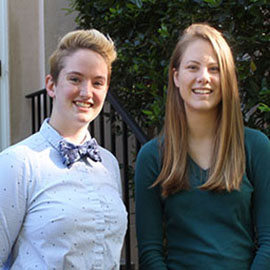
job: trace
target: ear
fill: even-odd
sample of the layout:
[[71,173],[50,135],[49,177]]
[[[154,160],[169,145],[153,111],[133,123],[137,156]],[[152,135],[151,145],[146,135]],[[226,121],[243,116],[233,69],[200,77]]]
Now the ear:
[[175,86],[179,88],[180,83],[179,80],[179,76],[177,75],[179,75],[178,71],[174,68],[173,69],[173,78]]
[[49,75],[51,74],[47,75],[45,79],[46,89],[48,95],[53,98],[55,97],[55,83],[51,75]]

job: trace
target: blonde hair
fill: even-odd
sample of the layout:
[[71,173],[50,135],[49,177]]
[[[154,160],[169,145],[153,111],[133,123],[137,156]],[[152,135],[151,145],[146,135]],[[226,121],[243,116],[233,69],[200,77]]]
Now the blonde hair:
[[237,80],[233,56],[230,48],[220,32],[214,28],[206,24],[191,24],[184,32],[177,44],[171,57],[169,68],[169,77],[164,128],[160,138],[160,144],[162,151],[162,168],[158,177],[153,186],[160,183],[162,187],[162,196],[167,196],[181,190],[188,189],[190,186],[188,178],[187,159],[188,154],[187,123],[185,112],[184,103],[173,80],[174,70],[178,70],[180,64],[184,53],[189,44],[198,39],[203,39],[210,42],[217,56],[220,72],[221,90],[222,100],[220,104],[216,126],[216,137],[214,143],[214,151],[208,179],[200,188],[203,189],[220,191],[225,189],[226,191],[239,190],[245,168],[244,130],[238,90]]
[[111,73],[111,66],[117,55],[115,48],[114,43],[109,37],[106,38],[102,33],[95,29],[88,30],[78,30],[67,33],[60,41],[56,49],[51,56],[49,60],[50,68],[50,73],[55,83],[57,83],[60,71],[64,68],[64,61],[65,57],[70,56],[79,49],[88,49],[93,51],[101,55],[104,59],[108,67],[108,82],[109,84]]

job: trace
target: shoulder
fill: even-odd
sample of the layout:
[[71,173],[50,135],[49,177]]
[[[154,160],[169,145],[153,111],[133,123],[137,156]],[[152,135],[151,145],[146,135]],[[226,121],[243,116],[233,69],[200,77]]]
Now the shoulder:
[[38,132],[34,134],[19,142],[15,144],[10,146],[2,151],[0,154],[0,158],[1,162],[7,161],[5,162],[11,161],[15,163],[20,163],[18,162],[25,164],[26,160],[31,159],[35,160],[35,156],[43,149],[40,148],[44,148],[44,139]]
[[160,143],[158,138],[154,138],[143,145],[140,150],[138,154],[138,158],[144,157],[145,158],[158,158],[160,155]]
[[155,155],[159,155],[160,149],[160,142],[158,138],[153,138],[155,139],[152,139],[146,143],[142,146],[139,152],[139,155],[145,154],[147,155],[151,155],[151,154]]
[[[35,146],[31,141],[35,142],[35,136],[33,135],[7,148],[0,153],[0,170],[3,177],[0,182],[5,185],[9,184],[10,185],[15,185],[17,182],[21,184],[15,188],[19,190],[19,187],[24,188],[27,183],[28,179],[30,179],[32,174],[31,168],[35,165],[37,160],[37,156],[34,150]],[[16,179],[19,181],[14,181]]]
[[155,167],[156,169],[160,169],[161,159],[161,151],[160,142],[159,138],[154,138],[143,145],[140,150],[137,157],[137,162],[136,160],[137,165],[136,166],[144,167],[147,166]]
[[268,137],[261,131],[250,128],[245,128],[245,140],[246,162],[246,169],[249,176],[252,179],[256,178],[256,176],[260,176],[260,178],[265,178],[266,174],[269,173],[270,155],[270,141]]
[[268,137],[262,132],[258,130],[251,128],[245,127],[244,133],[245,137],[245,146],[247,151],[255,151],[257,152],[270,150],[270,141]]

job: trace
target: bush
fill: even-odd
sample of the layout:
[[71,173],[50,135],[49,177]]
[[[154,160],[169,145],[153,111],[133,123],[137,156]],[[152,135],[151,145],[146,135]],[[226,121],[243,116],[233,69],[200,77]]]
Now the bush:
[[133,115],[150,137],[154,136],[162,127],[164,112],[167,81],[167,71],[170,56],[181,31],[193,22],[207,22],[223,32],[233,51],[236,60],[243,107],[243,112],[246,125],[260,129],[270,136],[270,67],[269,63],[270,55],[270,6],[267,0],[229,0],[225,1],[219,0],[180,0],[176,1],[160,0],[121,0],[117,1],[109,0],[70,0],[70,7],[69,12],[77,11],[78,15],[76,19],[79,28],[95,28],[110,35],[115,42],[118,53],[118,60],[114,65],[111,86],[111,90],[115,92],[128,111]]

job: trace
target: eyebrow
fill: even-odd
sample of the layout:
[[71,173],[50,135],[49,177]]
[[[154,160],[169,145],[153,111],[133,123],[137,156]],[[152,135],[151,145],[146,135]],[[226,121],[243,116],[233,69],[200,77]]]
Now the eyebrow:
[[70,71],[65,73],[67,74],[65,75],[72,75],[73,74],[83,76],[83,74],[77,71]]
[[[85,76],[85,75],[77,71],[70,71],[65,73],[67,74],[65,75],[72,75],[75,74],[73,75]],[[93,78],[98,79],[106,80],[106,77],[104,76],[98,75]]]
[[187,63],[201,63],[199,61],[193,60],[188,60]]
[[[188,64],[192,63],[199,64],[202,62],[195,60],[189,60],[185,63]],[[209,63],[210,65],[214,64],[218,65],[218,62],[216,61],[211,62]]]

